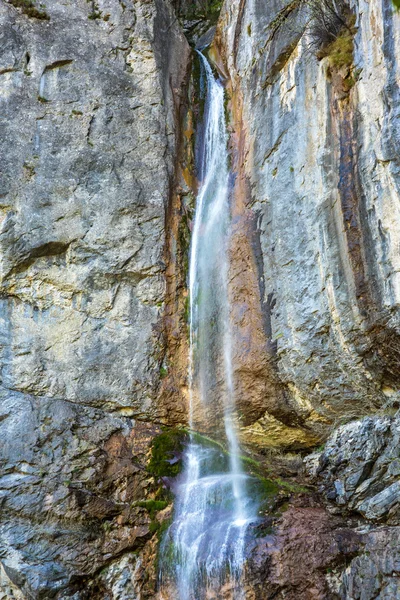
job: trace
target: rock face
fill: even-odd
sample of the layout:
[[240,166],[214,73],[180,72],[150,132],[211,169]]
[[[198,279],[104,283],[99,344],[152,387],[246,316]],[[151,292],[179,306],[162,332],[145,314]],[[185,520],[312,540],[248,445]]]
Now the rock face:
[[[200,45],[210,42],[220,5],[217,0],[54,0],[43,6],[27,0],[0,0],[0,161],[0,599],[141,600],[155,598],[157,535],[162,521],[168,519],[170,508],[154,504],[158,482],[148,465],[152,443],[164,424],[185,423],[187,341],[185,320],[187,251],[195,180],[193,153],[196,110],[187,111],[187,82],[192,53],[182,31]],[[243,442],[257,452],[272,447],[294,450],[314,448],[334,428],[323,451],[308,456],[306,465],[315,493],[290,502],[270,532],[256,539],[249,552],[247,598],[389,600],[399,597],[400,421],[393,411],[400,405],[400,308],[399,145],[400,17],[389,0],[351,0],[352,60],[340,66],[310,45],[307,4],[280,0],[225,0],[210,55],[226,81],[234,178],[232,194],[233,217],[231,291],[233,309],[235,378]],[[380,415],[359,419],[380,407]],[[341,420],[361,419],[338,427]]]
[[304,500],[290,506],[280,520],[275,533],[257,539],[251,552],[247,567],[250,581],[250,590],[247,597],[256,600],[265,600],[275,598],[293,600],[321,600],[338,598],[340,586],[340,575],[346,563],[361,546],[361,535],[348,527],[347,523],[339,517],[332,517],[321,505]]
[[1,354],[0,475],[1,516],[0,521],[1,598],[50,598],[78,590],[74,598],[96,597],[88,578],[121,553],[141,547],[149,535],[149,520],[144,509],[132,508],[133,503],[146,497],[149,477],[145,470],[149,445],[159,428],[150,424],[165,419],[166,407],[159,401],[160,371],[166,350],[163,317],[166,294],[166,217],[172,196],[179,140],[179,118],[190,51],[167,0],[100,0],[96,3],[83,0],[51,1],[43,10],[46,18],[34,18],[27,2],[0,0],[1,43],[1,113],[0,350]]
[[339,427],[329,438],[324,451],[306,459],[317,492],[316,505],[304,500],[286,510],[268,537],[257,541],[248,565],[248,598],[363,599],[400,597],[398,559],[400,489],[399,484],[399,420],[393,414],[399,406],[399,298],[398,275],[399,197],[398,120],[400,17],[389,0],[349,2],[353,17],[341,41],[350,40],[349,58],[342,60],[323,44],[315,48],[309,3],[239,0],[223,6],[211,55],[226,83],[230,102],[233,166],[235,173],[232,296],[235,300],[237,388],[242,412],[242,441],[257,449],[277,445],[284,448],[311,447],[343,420],[355,419],[381,408],[380,414]]
[[298,8],[299,3],[246,0],[224,3],[218,27],[214,54],[230,90],[233,134],[241,144],[238,173],[247,183],[239,193],[257,229],[252,252],[258,263],[260,287],[259,310],[264,316],[264,335],[270,358],[269,382],[278,380],[281,385],[269,386],[268,414],[243,434],[243,438],[258,445],[271,443],[291,446],[312,444],[313,433],[320,434],[326,424],[344,417],[356,417],[375,407],[397,402],[399,374],[399,315],[398,188],[399,184],[398,69],[400,19],[390,0],[350,3],[355,16],[353,63],[336,72],[328,57],[319,60],[310,46],[310,32],[305,26],[307,12]]
[[400,494],[399,485],[400,463],[400,421],[398,417],[368,417],[361,421],[355,421],[339,428],[328,441],[324,450],[321,454],[309,458],[307,463],[314,478],[319,483],[319,490],[328,500],[353,511],[357,511],[368,519],[381,520],[395,524],[400,524]]
[[377,417],[351,422],[341,427],[332,434],[323,450],[306,457],[306,470],[317,492],[291,499],[287,508],[265,536],[255,536],[247,565],[248,597],[257,600],[266,598],[309,599],[373,600],[377,598],[394,599],[399,597],[399,563],[400,553],[398,541],[400,534],[399,519],[400,497],[398,486],[399,441],[399,417]]
[[363,517],[357,528],[358,542],[353,548],[357,556],[349,562],[339,578],[341,598],[371,600],[375,598],[397,598],[400,592],[399,579],[400,494],[399,489],[399,441],[400,423],[398,417],[368,417],[360,421],[353,422],[339,428],[329,439],[323,451],[308,457],[306,463],[309,474],[323,498],[327,501],[329,510],[337,515],[343,514]]

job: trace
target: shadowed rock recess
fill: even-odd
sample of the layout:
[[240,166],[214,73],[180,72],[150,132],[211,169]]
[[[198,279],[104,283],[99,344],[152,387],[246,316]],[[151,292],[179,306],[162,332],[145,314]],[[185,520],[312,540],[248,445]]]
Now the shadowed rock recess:
[[[400,597],[400,47],[400,15],[390,0],[224,0],[0,0],[0,600],[167,600],[158,589],[161,540],[171,521],[174,483],[188,439],[188,256],[196,193],[200,183],[194,159],[200,145],[204,92],[195,44],[203,49],[225,87],[225,112],[229,130],[231,223],[229,289],[231,312],[233,375],[244,470],[263,488],[258,521],[251,526],[242,585],[247,600],[393,600]],[[218,407],[208,405],[209,419],[196,442],[214,448],[217,464],[227,462],[226,448],[219,446]],[[318,29],[319,5],[341,13],[328,19],[328,35]],[[209,600],[234,600],[228,584],[220,597]]]

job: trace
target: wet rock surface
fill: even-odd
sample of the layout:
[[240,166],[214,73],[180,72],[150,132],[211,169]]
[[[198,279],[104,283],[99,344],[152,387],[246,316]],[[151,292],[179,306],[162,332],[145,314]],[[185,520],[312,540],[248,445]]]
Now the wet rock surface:
[[279,598],[314,600],[373,600],[377,598],[394,599],[399,595],[399,549],[398,545],[399,527],[376,527],[363,524],[354,517],[350,519],[339,515],[334,516],[315,499],[299,498],[291,504],[269,535],[257,539],[250,552],[247,568],[247,580],[246,597],[257,600]]
[[291,504],[277,523],[274,532],[258,540],[250,556],[247,568],[251,583],[251,591],[247,597],[257,599],[281,598],[310,600],[314,599],[339,598],[340,574],[347,562],[360,547],[361,536],[348,525],[345,520],[339,517],[334,518],[317,502],[308,498],[302,498]]

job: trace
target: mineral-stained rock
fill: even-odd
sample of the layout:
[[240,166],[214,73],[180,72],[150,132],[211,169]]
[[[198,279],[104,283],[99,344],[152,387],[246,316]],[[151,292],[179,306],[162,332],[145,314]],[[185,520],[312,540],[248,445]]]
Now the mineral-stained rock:
[[[235,142],[234,164],[238,175],[235,188],[247,181],[247,197],[242,197],[256,227],[252,251],[259,264],[259,309],[264,315],[265,347],[274,353],[270,362],[267,409],[282,425],[280,445],[293,445],[293,438],[310,445],[341,416],[355,418],[389,402],[396,403],[399,380],[400,317],[398,196],[399,192],[399,156],[398,99],[400,19],[390,0],[350,1],[355,18],[353,63],[335,73],[328,56],[322,59],[311,45],[304,12],[299,11],[299,3],[268,0],[224,2],[212,54],[225,78],[231,98],[231,127]],[[269,445],[268,422],[258,421],[258,444]],[[243,439],[254,443],[252,426],[243,429]],[[292,428],[291,442],[287,443],[286,428]],[[260,380],[255,362],[255,380]]]
[[[34,10],[28,1],[0,0],[0,199],[0,599],[145,600],[154,594],[157,522],[141,502],[153,496],[155,481],[147,469],[152,439],[161,432],[158,423],[183,421],[187,346],[184,323],[185,261],[191,207],[193,115],[182,110],[190,51],[169,0],[52,0]],[[398,407],[400,366],[399,88],[400,18],[389,0],[350,0],[355,17],[353,64],[337,70],[310,49],[305,16],[295,2],[280,0],[226,0],[212,54],[228,89],[233,172],[233,217],[231,290],[236,389],[244,442],[258,449],[273,446],[295,449],[311,447],[342,417],[358,418],[377,407]],[[322,450],[307,459],[308,469],[323,501],[291,503],[272,534],[256,541],[250,558],[248,598],[387,600],[399,597],[400,418],[379,415],[340,426]],[[218,11],[219,3],[174,1],[192,40],[206,34]],[[187,151],[187,168],[181,179],[179,158]]]
[[252,600],[266,600],[270,598],[297,600],[372,600],[377,599],[394,600],[399,594],[400,551],[398,542],[400,533],[400,527],[368,525],[355,515],[351,518],[339,514],[333,515],[316,498],[303,496],[291,501],[281,517],[265,537],[256,537],[249,555],[246,572],[247,597]]
[[289,506],[270,534],[255,540],[251,551],[246,570],[247,596],[250,600],[284,599],[289,600],[370,600],[376,599],[395,600],[399,593],[400,548],[398,543],[399,527],[386,527],[373,528],[357,526],[357,521],[349,522],[339,516],[332,516],[319,504],[301,497]]
[[400,597],[400,556],[399,539],[400,533],[398,527],[383,527],[364,534],[363,539],[365,552],[352,560],[344,573],[340,593],[342,600],[373,600],[377,598],[381,600],[394,600]]
[[[250,591],[248,597],[255,600],[264,600],[275,598],[293,600],[321,600],[338,598],[338,590],[341,573],[347,563],[362,545],[362,537],[359,533],[347,526],[343,519],[331,516],[322,506],[306,498],[302,498],[291,504],[277,524],[273,532],[256,540],[247,567],[247,575]],[[333,580],[337,573],[339,584]]]
[[0,393],[0,537],[1,585],[3,596],[12,598],[16,587],[28,598],[50,598],[76,591],[74,598],[95,597],[90,578],[119,555],[140,548],[151,535],[148,513],[134,503],[146,497],[153,480],[145,470],[150,442],[160,429],[151,422],[165,418],[166,409],[157,399],[165,347],[164,329],[166,217],[171,197],[179,139],[178,113],[184,92],[189,50],[168,0],[56,0],[45,3],[46,19],[37,19],[24,3],[0,1],[1,54],[0,63],[1,128],[0,329],[1,388]]
[[[330,436],[324,450],[307,459],[308,469],[326,507],[299,506],[286,512],[276,530],[257,546],[249,565],[255,571],[248,587],[261,598],[336,598],[364,600],[398,597],[398,553],[394,539],[399,539],[399,420],[392,409],[399,406],[400,357],[399,234],[399,137],[398,121],[400,17],[390,0],[350,1],[355,18],[353,57],[340,69],[311,47],[306,15],[299,10],[299,3],[269,0],[241,0],[224,3],[211,55],[227,84],[235,177],[233,197],[242,201],[242,210],[235,214],[236,239],[245,229],[240,222],[255,223],[251,248],[240,242],[235,247],[232,275],[232,298],[246,299],[238,306],[235,333],[239,341],[249,322],[247,339],[257,341],[256,361],[248,351],[245,385],[239,380],[239,405],[244,415],[241,440],[254,447],[273,445],[291,449],[314,446],[343,420],[352,420]],[[335,546],[340,530],[351,540],[348,550]],[[266,414],[260,417],[247,408],[254,392],[258,411],[265,406]],[[247,260],[246,281],[234,271],[244,256]],[[248,282],[255,271],[258,265],[258,289]],[[355,421],[381,407],[381,415]],[[260,383],[269,394],[261,403]]]

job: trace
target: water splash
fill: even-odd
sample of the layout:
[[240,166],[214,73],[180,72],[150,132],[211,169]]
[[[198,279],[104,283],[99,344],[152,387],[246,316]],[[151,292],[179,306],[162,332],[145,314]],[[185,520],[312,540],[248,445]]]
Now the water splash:
[[205,57],[199,53],[207,84],[204,120],[203,145],[199,170],[202,182],[198,196],[191,243],[189,274],[190,309],[189,396],[189,418],[191,431],[208,416],[220,414],[228,453],[216,446],[200,444],[196,435],[192,433],[184,458],[184,469],[175,489],[175,509],[173,522],[163,540],[161,570],[161,580],[172,579],[176,590],[174,600],[200,600],[219,597],[222,586],[230,586],[229,597],[239,600],[243,597],[240,581],[243,566],[246,535],[249,524],[255,520],[255,506],[247,492],[248,478],[242,470],[235,424],[235,411],[230,314],[228,293],[230,224],[229,187],[229,172],[223,86],[214,76],[211,68]]

